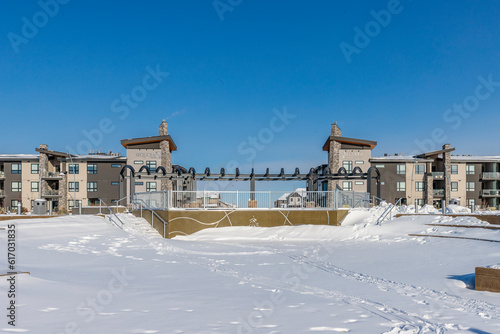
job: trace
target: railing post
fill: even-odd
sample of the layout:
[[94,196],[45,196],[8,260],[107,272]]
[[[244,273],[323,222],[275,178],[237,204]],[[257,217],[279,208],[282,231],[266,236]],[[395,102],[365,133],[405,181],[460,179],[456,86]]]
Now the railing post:
[[236,208],[239,208],[239,192],[240,191],[236,190]]
[[203,207],[205,210],[206,206],[206,192],[207,191],[203,190]]

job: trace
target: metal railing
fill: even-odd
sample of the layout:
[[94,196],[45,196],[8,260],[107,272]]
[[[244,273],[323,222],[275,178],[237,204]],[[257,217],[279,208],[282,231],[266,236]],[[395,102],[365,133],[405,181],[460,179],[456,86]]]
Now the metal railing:
[[0,171],[0,178],[5,178],[5,172],[4,171]]
[[0,190],[0,196],[4,196],[5,195],[5,191],[4,190]]
[[166,227],[168,223],[158,215],[155,211],[155,209],[151,208],[144,200],[140,199],[134,199],[133,198],[132,203],[137,210],[140,210],[141,218],[143,217],[143,209],[149,210],[151,213],[151,226],[154,226],[154,217],[156,216],[158,220],[162,221],[163,227],[163,236],[165,239],[166,233]]
[[500,196],[500,190],[494,189],[483,189],[482,192],[483,196]]
[[482,179],[500,179],[500,172],[485,172],[483,173],[482,174]]
[[445,192],[445,189],[433,189],[433,192],[434,196],[444,196]]
[[59,190],[55,190],[49,189],[51,190],[47,190],[44,192],[44,196],[58,196],[59,194]]
[[62,175],[61,177],[60,172],[48,172],[46,171],[42,174],[42,178],[47,178],[62,179]]
[[[114,224],[121,229],[123,229],[124,222],[123,224],[123,222],[109,206],[100,198],[99,197],[100,204],[102,204],[109,210],[110,214],[108,215],[108,219]],[[113,219],[113,215],[121,224],[121,226]],[[100,207],[100,214],[101,212],[101,205]]]
[[145,192],[134,194],[133,200],[141,200],[153,209],[159,210],[174,209],[288,209],[341,208],[370,207],[371,198],[369,193],[348,191],[304,191],[300,190],[289,192],[263,191],[179,191]]
[[432,172],[432,176],[435,178],[444,178],[444,172]]
[[383,221],[387,219],[392,220],[393,216],[392,213],[395,207],[400,206],[402,201],[402,198],[401,198],[393,205],[394,204],[389,204],[389,205],[384,211],[381,216],[377,219],[377,225],[380,225],[382,222]]

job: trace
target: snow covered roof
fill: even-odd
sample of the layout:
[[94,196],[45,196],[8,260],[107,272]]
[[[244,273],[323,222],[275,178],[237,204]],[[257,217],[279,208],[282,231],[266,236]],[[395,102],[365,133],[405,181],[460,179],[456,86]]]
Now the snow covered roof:
[[386,162],[399,161],[416,161],[427,161],[427,159],[422,159],[415,156],[409,155],[389,155],[391,156],[377,157],[372,157],[369,161],[376,162],[381,162],[388,161]]
[[37,154],[0,154],[0,160],[7,161],[26,160],[30,160],[39,159],[39,155]]
[[454,161],[474,162],[500,162],[500,156],[474,156],[472,155],[460,156],[456,155],[458,156],[451,156],[451,160]]

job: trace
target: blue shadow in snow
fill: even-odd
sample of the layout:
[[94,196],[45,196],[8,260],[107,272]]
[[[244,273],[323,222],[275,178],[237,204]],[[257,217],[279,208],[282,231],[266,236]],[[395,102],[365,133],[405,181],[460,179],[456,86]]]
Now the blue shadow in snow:
[[[475,273],[471,273],[473,274],[459,275],[450,275],[446,278],[462,281],[464,283],[465,283],[467,289],[475,290]],[[477,333],[481,333],[483,332],[479,332]]]

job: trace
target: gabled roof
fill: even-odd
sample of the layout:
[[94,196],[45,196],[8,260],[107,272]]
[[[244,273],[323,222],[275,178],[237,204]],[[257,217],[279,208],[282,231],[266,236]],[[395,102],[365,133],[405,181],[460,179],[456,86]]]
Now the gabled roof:
[[326,141],[323,147],[323,151],[329,151],[330,147],[330,142],[333,140],[342,143],[360,146],[368,147],[372,150],[374,149],[377,144],[377,142],[376,141],[372,141],[354,138],[343,137],[339,136],[330,136]]
[[121,140],[121,144],[126,148],[129,146],[154,143],[159,143],[165,140],[169,141],[170,145],[170,151],[176,151],[177,147],[169,134],[165,136],[154,136],[138,138],[128,139]]

